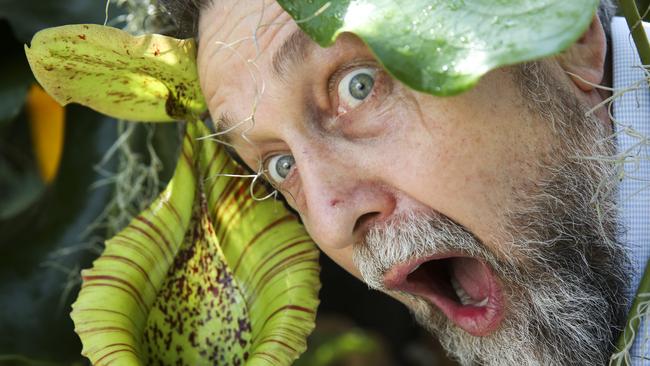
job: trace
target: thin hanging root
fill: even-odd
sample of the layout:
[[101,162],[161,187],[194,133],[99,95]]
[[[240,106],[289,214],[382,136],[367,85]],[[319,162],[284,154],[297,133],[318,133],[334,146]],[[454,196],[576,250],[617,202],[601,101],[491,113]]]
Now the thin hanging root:
[[56,311],[57,314],[63,314],[65,309],[65,304],[71,294],[73,289],[81,283],[81,276],[80,272],[81,268],[77,265],[70,267],[64,265],[58,262],[54,261],[48,261],[41,263],[41,267],[50,268],[62,273],[66,275],[66,279],[64,282],[64,287],[59,299]]
[[[641,162],[650,160],[650,155],[640,155],[641,151],[650,151],[650,137],[642,134],[623,121],[619,121],[613,114],[613,101],[628,93],[647,89],[650,82],[650,70],[647,66],[640,66],[646,76],[623,89],[613,89],[588,82],[579,76],[571,73],[570,75],[596,88],[612,92],[612,95],[588,111],[589,116],[602,107],[607,106],[607,111],[614,128],[614,133],[597,143],[607,143],[618,138],[623,134],[637,141],[629,148],[612,156],[578,157],[585,160],[605,161],[615,165],[617,171],[610,179],[618,181],[625,179],[640,180],[641,178],[635,177],[634,173]],[[611,356],[609,365],[615,366],[632,365],[631,350],[638,335],[634,329],[626,326],[624,330],[627,341],[619,351]],[[650,317],[650,293],[642,293],[637,295],[642,299],[638,306],[639,311],[632,319],[632,321],[642,323]],[[616,186],[609,181],[604,181],[599,184],[598,189],[593,198],[596,203],[597,196],[611,194],[610,190]],[[641,344],[641,350],[638,356],[644,358],[649,336],[645,330]],[[628,200],[650,189],[650,181],[647,184],[624,198]],[[597,213],[601,221],[604,214],[602,207],[596,206]]]
[[109,9],[111,1],[112,0],[106,0],[105,11],[105,19],[103,24],[105,27],[108,23],[109,19]]
[[[120,137],[109,150],[96,169],[104,178],[94,183],[94,188],[106,185],[115,185],[115,192],[111,200],[99,216],[86,230],[85,235],[89,234],[94,230],[99,228],[107,230],[110,236],[117,234],[135,215],[147,206],[157,197],[161,186],[158,174],[162,168],[162,164],[153,147],[154,126],[122,122],[118,122],[118,133]],[[144,163],[144,158],[132,150],[129,144],[129,140],[136,128],[147,128],[147,148],[149,164]],[[118,159],[118,166],[116,172],[107,171],[104,167],[112,158]]]
[[[252,36],[239,39],[232,42],[219,41],[215,41],[214,44],[220,46],[217,51],[218,52],[224,49],[229,50],[245,64],[253,85],[255,85],[255,94],[250,114],[245,118],[224,130],[199,138],[199,140],[211,139],[216,142],[234,149],[233,145],[216,137],[225,135],[246,126],[240,133],[240,137],[250,146],[255,147],[246,134],[255,127],[255,117],[260,102],[266,90],[266,84],[263,78],[259,78],[255,75],[261,75],[260,69],[256,62],[261,55],[258,35],[260,30],[274,26],[280,26],[285,25],[289,22],[275,22],[263,24],[263,20],[266,9],[265,1],[261,0],[261,8],[259,17]],[[263,197],[256,197],[254,191],[258,179],[263,178],[263,165],[261,156],[258,155],[257,159],[258,163],[258,173],[254,175],[243,175],[221,174],[210,178],[213,179],[219,177],[244,178],[252,178],[249,190],[252,198],[257,201],[262,201],[272,197],[277,199],[279,193],[277,189]],[[247,59],[234,48],[236,46],[247,41],[252,41],[255,48],[255,56],[251,59]],[[327,2],[313,14],[306,18],[295,21],[296,24],[307,22],[322,14],[331,6],[331,2]]]
[[252,116],[250,116],[234,124],[230,127],[222,131],[220,131],[204,136],[197,138],[198,141],[202,140],[209,139],[229,134],[231,132],[241,127],[244,123],[248,122],[252,122],[253,120]]
[[[135,215],[147,206],[157,196],[161,186],[158,174],[162,168],[162,164],[153,146],[154,126],[137,127],[134,123],[119,122],[117,126],[118,132],[118,138],[106,152],[100,161],[94,168],[103,178],[93,183],[89,189],[95,189],[102,186],[115,185],[115,193],[108,205],[86,229],[80,236],[80,243],[69,245],[51,254],[48,261],[40,265],[65,273],[67,277],[58,304],[57,312],[63,314],[65,303],[73,289],[81,283],[80,268],[67,266],[66,260],[69,256],[81,251],[89,251],[99,255],[103,250],[104,236],[100,237],[94,234],[95,230],[104,230],[107,237],[111,237],[118,233]],[[104,25],[111,24],[126,23],[125,29],[134,33],[136,27],[132,22],[139,22],[138,14],[146,13],[151,9],[152,1],[148,0],[106,0]],[[149,164],[144,164],[142,156],[132,151],[129,145],[129,140],[136,128],[145,128],[147,132],[146,142]],[[110,19],[109,14],[111,2],[119,7],[127,6],[129,15]],[[118,169],[115,173],[105,168],[112,159],[118,159]]]
[[[634,329],[626,326],[623,332],[631,335],[630,341],[625,344],[622,350],[612,355],[610,359],[609,366],[615,366],[632,365],[632,361],[630,353],[631,349],[638,334]],[[647,318],[650,313],[650,293],[643,293],[638,295],[640,298],[644,299],[638,306],[639,312],[632,319],[632,321],[638,321],[641,323]],[[643,357],[646,353],[647,342],[642,342],[642,346],[640,356]],[[647,332],[644,332],[647,339]]]
[[272,197],[277,198],[278,192],[277,190],[274,190],[265,196],[260,198],[261,197],[256,197],[255,192],[254,194],[255,185],[259,178],[264,176],[263,175],[260,171],[250,184],[249,191],[253,200],[258,201],[263,201],[268,199]]
[[306,18],[295,21],[296,24],[299,24],[308,22],[319,16],[325,12],[331,5],[332,4],[331,2],[327,2],[313,14]]
[[[255,95],[250,115],[224,130],[208,135],[199,138],[198,140],[212,139],[214,141],[234,149],[233,145],[216,138],[225,135],[243,127],[246,126],[240,133],[241,138],[247,143],[252,146],[253,145],[246,133],[253,129],[255,125],[255,116],[261,97],[265,91],[265,84],[264,80],[259,81],[255,73],[261,74],[259,68],[253,59],[247,59],[239,52],[235,48],[235,46],[248,40],[255,42],[255,37],[247,37],[228,43],[220,41],[215,41],[216,45],[221,46],[219,50],[227,49],[244,62],[252,82],[255,87]],[[254,193],[255,184],[262,174],[261,170],[257,174],[253,175],[219,174],[208,179],[213,179],[219,177],[244,178],[252,178],[249,190],[252,198],[257,201],[264,200],[277,195],[277,191],[273,191],[268,195],[262,198],[256,197]],[[261,158],[258,155],[258,164],[262,169]],[[256,49],[256,58],[259,53],[259,49]],[[261,22],[263,11],[259,21]]]
[[[274,22],[265,24],[261,24],[264,11],[263,9],[258,22],[257,27],[254,32],[253,40],[257,53],[255,60],[260,56],[258,40],[258,33],[261,29],[268,28],[272,26],[280,26],[285,25],[289,22],[286,21],[282,22]],[[313,14],[303,19],[299,19],[294,21],[295,24],[300,24],[308,22],[321,15],[331,6],[331,2],[327,2]],[[263,5],[265,0],[262,0]]]
[[215,179],[219,177],[242,178],[255,178],[259,176],[257,174],[253,175],[247,175],[233,174],[221,173],[219,174],[214,175],[216,176],[205,178],[208,179]]
[[[631,147],[611,157],[603,158],[615,164],[619,169],[618,174],[611,178],[619,180],[629,179],[647,182],[648,183],[624,199],[630,199],[645,191],[650,190],[650,182],[634,176],[640,162],[650,160],[648,155],[640,156],[641,151],[650,151],[650,136],[646,136],[639,132],[623,121],[619,121],[613,116],[612,101],[627,93],[647,89],[650,82],[650,65],[640,66],[644,73],[644,77],[626,88],[621,90],[615,90],[612,96],[607,99],[609,116],[615,128],[619,130],[616,136],[623,134],[636,140]],[[639,357],[645,359],[647,351],[647,346],[650,336],[647,331],[637,334],[635,330],[626,325],[624,331],[626,335],[630,335],[623,347],[610,358],[609,366],[632,365],[631,350],[637,337],[643,333],[643,341],[640,340],[641,347]],[[640,325],[645,321],[650,320],[650,293],[638,293],[637,298],[641,300],[638,305],[638,313],[632,318],[632,322],[638,321]],[[633,168],[626,167],[631,164]],[[600,107],[596,106],[592,111]],[[650,7],[646,12],[650,11]]]

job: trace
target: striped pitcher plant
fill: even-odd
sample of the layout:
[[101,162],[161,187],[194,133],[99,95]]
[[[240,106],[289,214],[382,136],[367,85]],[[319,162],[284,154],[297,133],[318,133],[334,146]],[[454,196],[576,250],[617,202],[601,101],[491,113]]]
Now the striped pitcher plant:
[[185,134],[174,175],[166,188],[155,201],[122,231],[106,242],[105,250],[90,269],[82,271],[83,284],[71,315],[83,345],[82,353],[95,365],[109,364],[132,365],[152,364],[289,365],[306,349],[306,337],[313,329],[320,285],[319,280],[318,250],[295,217],[276,201],[254,199],[269,194],[262,185],[251,186],[250,180],[232,177],[246,172],[229,157],[222,145],[205,137],[211,133],[198,117],[206,108],[197,83],[194,42],[157,35],[134,37],[118,29],[96,25],[72,25],[43,30],[35,36],[26,52],[33,71],[40,84],[61,104],[80,103],[110,116],[127,120],[166,122],[186,119]]

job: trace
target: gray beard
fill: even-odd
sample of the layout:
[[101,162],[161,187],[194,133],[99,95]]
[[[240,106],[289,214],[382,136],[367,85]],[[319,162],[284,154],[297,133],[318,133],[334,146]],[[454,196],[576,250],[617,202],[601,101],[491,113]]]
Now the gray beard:
[[493,334],[481,337],[472,336],[456,326],[440,312],[422,299],[409,294],[398,293],[410,299],[411,309],[419,323],[436,335],[445,349],[463,365],[605,365],[613,350],[613,343],[623,324],[628,302],[626,297],[630,268],[626,247],[617,242],[615,167],[606,159],[597,159],[613,155],[615,147],[612,139],[606,139],[606,131],[601,121],[584,113],[584,109],[575,97],[552,80],[541,62],[522,66],[517,77],[527,100],[535,100],[531,108],[546,116],[558,143],[551,154],[540,159],[538,166],[540,178],[532,180],[514,192],[517,210],[508,213],[502,231],[509,240],[500,244],[499,253],[492,253],[475,237],[461,226],[436,212],[413,212],[371,229],[362,244],[355,245],[353,259],[369,287],[390,293],[383,285],[383,275],[390,268],[409,259],[452,251],[475,257],[490,265],[502,284],[506,300],[505,319]]

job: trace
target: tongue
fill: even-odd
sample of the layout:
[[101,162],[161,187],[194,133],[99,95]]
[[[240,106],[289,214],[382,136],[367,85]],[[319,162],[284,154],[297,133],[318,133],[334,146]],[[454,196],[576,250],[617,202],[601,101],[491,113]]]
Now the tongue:
[[476,301],[481,301],[490,295],[491,285],[489,270],[485,264],[475,259],[464,257],[454,258],[452,265],[452,269],[454,277],[469,296]]

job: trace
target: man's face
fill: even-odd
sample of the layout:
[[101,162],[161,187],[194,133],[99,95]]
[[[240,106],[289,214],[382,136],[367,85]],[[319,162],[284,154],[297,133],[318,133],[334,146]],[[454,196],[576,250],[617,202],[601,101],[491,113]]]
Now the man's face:
[[[607,169],[572,162],[578,154],[608,154],[607,145],[598,151],[595,141],[605,136],[604,125],[580,114],[576,97],[568,91],[563,94],[575,108],[563,112],[554,100],[547,103],[567,116],[561,117],[533,106],[532,93],[523,92],[526,77],[519,68],[500,69],[487,74],[475,88],[457,97],[438,98],[410,90],[385,72],[359,38],[345,33],[332,48],[322,49],[307,38],[275,2],[218,0],[201,14],[198,63],[201,82],[212,116],[247,165],[268,179],[300,215],[308,231],[321,249],[349,272],[406,303],[462,362],[527,363],[570,360],[556,352],[575,352],[577,338],[610,331],[611,323],[621,310],[607,298],[618,294],[623,275],[616,270],[625,259],[613,241],[609,224],[603,225],[585,209],[597,212],[586,197],[591,187],[589,180],[602,179]],[[595,315],[589,313],[578,321],[593,323],[573,325],[560,315],[575,313],[576,308],[595,308],[601,321],[587,320]],[[581,360],[601,361],[610,338],[603,341],[589,340],[596,350],[585,350]],[[546,62],[542,71],[559,75],[554,85],[559,89],[570,90],[569,82],[556,63]],[[568,135],[565,130],[579,124],[583,129]],[[608,195],[600,200],[610,214]],[[549,329],[563,324],[572,331]],[[590,262],[595,255],[603,256],[596,265]],[[573,338],[573,326],[584,328]],[[558,339],[567,344],[562,348],[552,343]],[[561,332],[556,337],[546,332]]]

